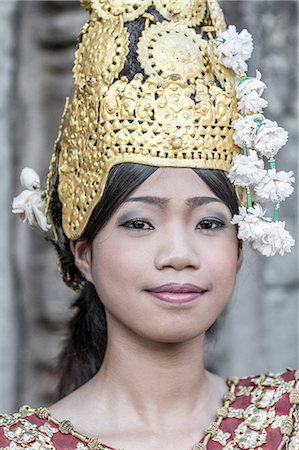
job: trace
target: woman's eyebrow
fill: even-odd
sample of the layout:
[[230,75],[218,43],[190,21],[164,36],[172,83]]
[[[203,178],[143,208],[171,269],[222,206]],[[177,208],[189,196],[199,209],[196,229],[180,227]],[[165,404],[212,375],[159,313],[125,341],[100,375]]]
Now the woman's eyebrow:
[[193,208],[199,207],[206,204],[215,202],[218,203],[223,203],[223,201],[216,197],[202,196],[196,196],[198,197],[193,197],[186,200],[186,204],[191,208],[189,209],[195,209]]
[[[162,209],[166,207],[170,200],[169,198],[160,197],[154,196],[142,196],[138,197],[132,197],[128,198],[123,202],[141,202],[158,206]],[[193,209],[212,202],[223,203],[220,199],[216,197],[202,196],[196,196],[198,197],[193,197],[185,200],[185,202],[190,209]]]
[[169,199],[161,197],[151,196],[141,196],[139,197],[130,197],[124,200],[124,202],[141,202],[149,204],[155,205],[161,208],[161,209],[166,207],[168,202],[169,202]]

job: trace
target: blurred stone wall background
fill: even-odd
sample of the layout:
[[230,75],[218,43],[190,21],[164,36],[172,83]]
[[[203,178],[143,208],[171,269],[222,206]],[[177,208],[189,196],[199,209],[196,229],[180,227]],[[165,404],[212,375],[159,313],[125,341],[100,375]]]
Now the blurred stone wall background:
[[[22,225],[10,212],[11,198],[20,192],[19,175],[24,166],[32,167],[45,179],[53,145],[56,136],[65,97],[72,92],[72,68],[76,37],[89,15],[81,9],[78,1],[28,1],[0,0],[0,164],[1,172],[0,183],[1,201],[0,228],[1,232],[0,247],[0,410],[13,411],[21,404],[28,403],[33,406],[50,404],[55,398],[56,377],[54,367],[61,344],[66,321],[70,314],[73,293],[63,285],[57,272],[54,253],[49,242],[45,241],[43,233]],[[209,344],[207,350],[207,366],[223,376],[230,374],[245,375],[267,370],[277,371],[299,366],[298,323],[298,245],[291,255],[266,259],[245,248],[245,258],[236,289],[224,322],[215,342]],[[249,71],[253,76],[256,67],[260,70],[268,87],[265,97],[270,101],[265,115],[289,130],[289,142],[279,155],[279,167],[298,172],[298,1],[221,1],[228,24],[235,24],[239,30],[246,27],[254,36],[255,48]],[[298,238],[298,190],[282,208],[282,215],[287,221],[289,230]]]

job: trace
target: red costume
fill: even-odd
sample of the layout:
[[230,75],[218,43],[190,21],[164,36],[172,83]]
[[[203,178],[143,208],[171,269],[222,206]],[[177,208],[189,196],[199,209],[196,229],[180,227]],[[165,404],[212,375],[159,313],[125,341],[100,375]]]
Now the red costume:
[[[218,411],[214,422],[207,428],[206,433],[199,442],[193,446],[193,450],[222,450],[239,450],[244,449],[267,450],[299,450],[299,371],[288,370],[285,374],[269,374],[239,379],[232,377],[228,378],[228,391],[223,400],[223,405]],[[6,449],[67,450],[95,450],[114,449],[110,446],[94,438],[84,436],[75,430],[69,421],[58,421],[51,416],[48,408],[40,408],[34,409],[27,406],[21,408],[18,414],[0,414],[0,450]]]

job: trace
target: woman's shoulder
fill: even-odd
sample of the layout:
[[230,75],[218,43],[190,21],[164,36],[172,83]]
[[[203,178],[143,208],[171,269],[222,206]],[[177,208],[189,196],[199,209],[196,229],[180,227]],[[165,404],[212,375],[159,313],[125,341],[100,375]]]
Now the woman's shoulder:
[[0,450],[6,449],[19,450],[24,449],[63,450],[67,448],[69,450],[106,450],[107,447],[102,446],[100,442],[94,439],[83,436],[76,432],[69,420],[59,421],[52,417],[49,410],[45,407],[33,408],[27,405],[23,405],[17,413],[8,414],[0,413]]

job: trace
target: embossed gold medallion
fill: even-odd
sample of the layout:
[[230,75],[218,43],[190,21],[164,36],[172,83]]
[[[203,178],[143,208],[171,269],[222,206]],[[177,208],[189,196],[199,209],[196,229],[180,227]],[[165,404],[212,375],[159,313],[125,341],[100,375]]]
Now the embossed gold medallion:
[[122,16],[125,22],[129,21],[133,21],[146,11],[151,4],[153,0],[91,0],[91,8],[95,11],[99,18],[104,19],[113,19],[119,16]]
[[121,19],[114,21],[99,21],[95,19],[90,22],[86,30],[82,35],[82,41],[80,44],[75,56],[74,74],[75,84],[80,87],[84,87],[87,89],[96,89],[99,95],[104,95],[109,86],[123,68],[128,52],[128,34]]
[[206,52],[207,44],[194,30],[183,24],[178,24],[174,22],[165,22],[149,26],[143,33],[138,43],[137,53],[142,67],[147,75],[155,74],[164,78],[172,74],[178,74],[188,80],[199,76],[203,69],[203,52]]
[[154,3],[158,11],[167,19],[173,21],[177,21],[186,22],[187,25],[194,26],[199,25],[202,21],[205,15],[206,9],[206,0],[155,0]]

